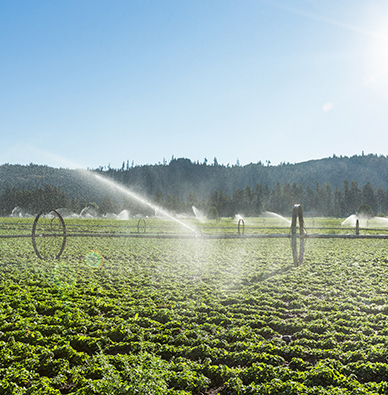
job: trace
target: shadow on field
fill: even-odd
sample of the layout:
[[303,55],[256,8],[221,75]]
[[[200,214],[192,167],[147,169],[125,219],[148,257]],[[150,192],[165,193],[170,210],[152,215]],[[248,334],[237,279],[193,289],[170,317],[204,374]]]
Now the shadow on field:
[[269,271],[271,272],[264,271],[256,273],[254,275],[247,279],[245,281],[246,284],[252,284],[262,282],[272,278],[279,275],[283,275],[287,274],[292,271],[296,267],[293,265],[288,265],[284,267],[280,267],[275,270]]

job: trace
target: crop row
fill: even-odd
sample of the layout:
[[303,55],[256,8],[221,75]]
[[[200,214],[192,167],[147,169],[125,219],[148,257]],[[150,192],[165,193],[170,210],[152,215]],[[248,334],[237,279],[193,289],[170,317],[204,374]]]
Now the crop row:
[[[69,240],[61,259],[57,261],[41,261],[35,257],[29,240],[0,240],[0,392],[6,394],[211,394],[334,394],[375,394],[388,392],[388,312],[387,255],[386,242],[377,240],[309,240],[306,247],[305,264],[298,268],[292,266],[289,240],[203,240],[111,239],[74,238]],[[86,259],[92,251],[97,261]]]

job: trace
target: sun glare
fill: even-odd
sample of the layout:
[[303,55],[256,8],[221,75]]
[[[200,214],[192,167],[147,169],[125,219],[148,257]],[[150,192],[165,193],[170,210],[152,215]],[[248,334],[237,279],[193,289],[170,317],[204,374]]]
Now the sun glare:
[[388,37],[384,37],[384,38],[381,43],[380,48],[378,55],[378,67],[381,73],[381,74],[386,75],[388,74]]
[[388,82],[388,29],[385,22],[384,27],[376,30],[378,33],[371,44],[371,50],[369,62],[370,68],[373,72],[373,77],[369,78],[371,83],[375,83]]

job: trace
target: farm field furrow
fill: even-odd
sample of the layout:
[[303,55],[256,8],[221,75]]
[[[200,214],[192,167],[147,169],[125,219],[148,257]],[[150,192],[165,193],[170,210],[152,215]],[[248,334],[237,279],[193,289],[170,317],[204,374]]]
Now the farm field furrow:
[[0,240],[0,394],[225,394],[386,394],[388,389],[388,240],[307,240],[304,265],[294,268],[289,239],[240,239],[236,240],[116,238],[69,237],[64,251],[59,260],[41,260],[37,258],[28,238]]

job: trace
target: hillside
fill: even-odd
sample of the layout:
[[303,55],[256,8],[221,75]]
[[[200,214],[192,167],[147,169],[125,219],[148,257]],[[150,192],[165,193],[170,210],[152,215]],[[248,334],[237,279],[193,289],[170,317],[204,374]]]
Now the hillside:
[[[153,196],[157,193],[186,196],[191,193],[208,196],[212,192],[219,190],[229,195],[237,188],[245,188],[248,184],[253,188],[258,184],[267,185],[272,190],[278,182],[282,185],[287,182],[314,188],[317,183],[321,185],[327,183],[331,185],[334,190],[336,186],[341,190],[345,179],[349,182],[356,181],[361,187],[369,182],[375,189],[381,186],[384,190],[388,188],[388,158],[384,156],[368,155],[367,156],[335,157],[309,161],[295,164],[284,164],[276,166],[265,166],[261,163],[229,167],[221,165],[211,165],[196,163],[184,158],[174,159],[167,165],[145,165],[124,169],[93,170],[148,196]],[[0,166],[0,193],[4,192],[5,188],[33,189],[49,185],[62,188],[68,198],[75,198],[90,200],[95,200],[98,193],[98,187],[74,170],[29,164],[29,166],[4,164]]]

